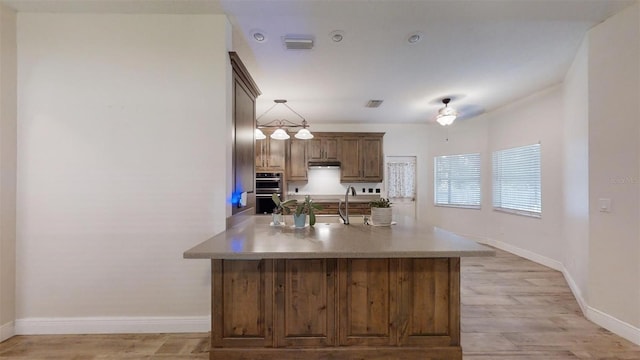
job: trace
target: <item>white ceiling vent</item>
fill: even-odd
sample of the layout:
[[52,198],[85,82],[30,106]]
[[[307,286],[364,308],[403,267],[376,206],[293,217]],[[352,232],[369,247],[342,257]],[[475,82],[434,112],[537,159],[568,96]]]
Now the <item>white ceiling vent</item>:
[[382,104],[383,100],[369,100],[366,105],[366,107],[371,108],[376,108],[380,106]]
[[309,38],[293,38],[285,37],[284,39],[284,43],[287,50],[309,50],[313,48],[313,39]]

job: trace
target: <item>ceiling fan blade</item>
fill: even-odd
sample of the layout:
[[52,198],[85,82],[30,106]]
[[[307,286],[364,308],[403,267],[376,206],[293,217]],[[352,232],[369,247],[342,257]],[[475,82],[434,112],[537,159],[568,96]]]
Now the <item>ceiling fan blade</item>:
[[476,105],[466,105],[457,109],[458,113],[458,116],[456,120],[465,120],[473,118],[478,116],[482,114],[486,111],[482,106]]

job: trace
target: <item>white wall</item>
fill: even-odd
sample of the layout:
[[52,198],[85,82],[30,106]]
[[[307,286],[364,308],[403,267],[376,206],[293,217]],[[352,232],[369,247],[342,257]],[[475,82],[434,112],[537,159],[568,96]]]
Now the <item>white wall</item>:
[[[491,211],[490,182],[483,180],[482,211],[433,207],[427,211],[431,222],[448,229],[476,238],[563,271],[589,319],[640,345],[640,182],[640,106],[638,99],[640,92],[640,5],[637,4],[592,29],[578,51],[562,85],[553,87],[465,123],[458,123],[447,131],[439,129],[430,134],[429,156],[480,151],[483,157],[483,179],[491,179],[489,154],[494,150],[539,142],[542,146],[542,219],[537,219]],[[599,212],[599,202],[602,198],[611,199],[611,212]]]
[[20,333],[107,331],[103,317],[115,321],[115,332],[144,330],[147,324],[150,331],[177,330],[181,323],[186,331],[205,330],[209,306],[209,262],[181,259],[185,250],[224,229],[228,206],[226,190],[229,186],[229,69],[228,65],[229,25],[224,15],[145,15],[37,14],[21,13],[18,17],[18,157],[17,232],[17,316]]
[[[589,271],[589,304],[597,310],[636,327],[638,343],[640,340],[640,280],[637,276],[640,263],[640,230],[638,226],[640,215],[640,146],[640,112],[638,99],[640,92],[640,12],[637,4],[593,28],[589,33],[589,194],[590,208]],[[611,212],[606,213],[598,211],[598,201],[603,198],[611,199]]]
[[17,77],[16,16],[15,12],[0,4],[0,342],[14,335],[15,305],[15,257],[16,235],[16,158],[17,154],[16,145],[17,136],[16,125],[16,85]]
[[563,180],[564,197],[563,236],[564,247],[563,251],[562,262],[573,284],[573,289],[583,306],[588,294],[587,290],[589,251],[589,148],[588,144],[589,132],[588,106],[589,102],[588,85],[588,36],[583,42],[564,80],[564,103],[563,160],[564,165]]
[[[490,115],[489,130],[489,152],[498,150],[537,143],[541,144],[542,217],[538,218],[514,215],[490,210],[488,233],[490,239],[516,247],[529,250],[543,257],[559,262],[562,256],[562,170],[563,99],[561,86],[555,86],[500,109]],[[486,198],[488,202],[487,211],[491,208],[490,188]]]
[[[428,156],[426,162],[428,171],[427,218],[429,222],[443,228],[477,239],[485,239],[487,235],[487,213],[486,209],[490,209],[491,202],[490,197],[490,153],[488,153],[488,124],[489,118],[486,114],[476,118],[465,120],[458,120],[451,126],[445,127],[435,124],[429,127],[428,146]],[[481,210],[434,206],[433,186],[434,157],[444,155],[463,154],[468,153],[480,153],[481,169]]]
[[[562,128],[562,87],[555,86],[473,119],[462,120],[447,128],[434,128],[429,137],[429,172],[433,171],[433,157],[448,154],[481,153],[481,210],[433,206],[433,193],[429,192],[428,218],[430,222],[449,230],[511,249],[535,253],[537,260],[557,267],[561,259],[561,248],[562,168],[561,164]],[[492,211],[491,166],[491,156],[493,151],[519,146],[534,144],[541,142],[542,218],[534,218]]]

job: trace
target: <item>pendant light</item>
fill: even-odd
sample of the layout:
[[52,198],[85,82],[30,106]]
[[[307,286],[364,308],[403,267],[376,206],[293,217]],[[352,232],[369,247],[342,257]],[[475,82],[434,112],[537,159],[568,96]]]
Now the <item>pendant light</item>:
[[266,139],[266,135],[258,128],[256,128],[255,131],[255,139],[258,140],[262,140]]
[[283,129],[281,128],[279,128],[273,132],[270,136],[272,139],[281,140],[286,140],[290,138],[289,134]]
[[[287,132],[287,128],[300,128],[294,136],[298,139],[305,140],[311,139],[315,136],[308,130],[309,126],[304,118],[287,104],[287,100],[281,99],[276,99],[273,106],[266,111],[256,119],[257,124],[256,133],[256,140],[267,138],[260,129],[263,128],[278,128],[269,136],[273,139],[278,140],[286,140],[290,138],[290,136]],[[258,121],[278,105],[282,105],[299,117],[302,121],[299,123],[284,119],[275,119],[263,124],[259,123]],[[260,132],[261,136],[258,132]]]

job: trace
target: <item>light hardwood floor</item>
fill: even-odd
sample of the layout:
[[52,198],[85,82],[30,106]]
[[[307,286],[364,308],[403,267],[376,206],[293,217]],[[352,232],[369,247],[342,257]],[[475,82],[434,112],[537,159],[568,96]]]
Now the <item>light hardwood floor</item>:
[[[497,256],[490,258],[466,258],[462,260],[462,343],[465,360],[515,360],[613,359],[640,360],[640,347],[633,344],[595,325],[584,318],[561,273],[496,249]],[[63,336],[17,336],[0,344],[0,359],[31,360],[47,359],[82,360],[115,359],[208,359],[208,333],[192,334],[75,335]]]

